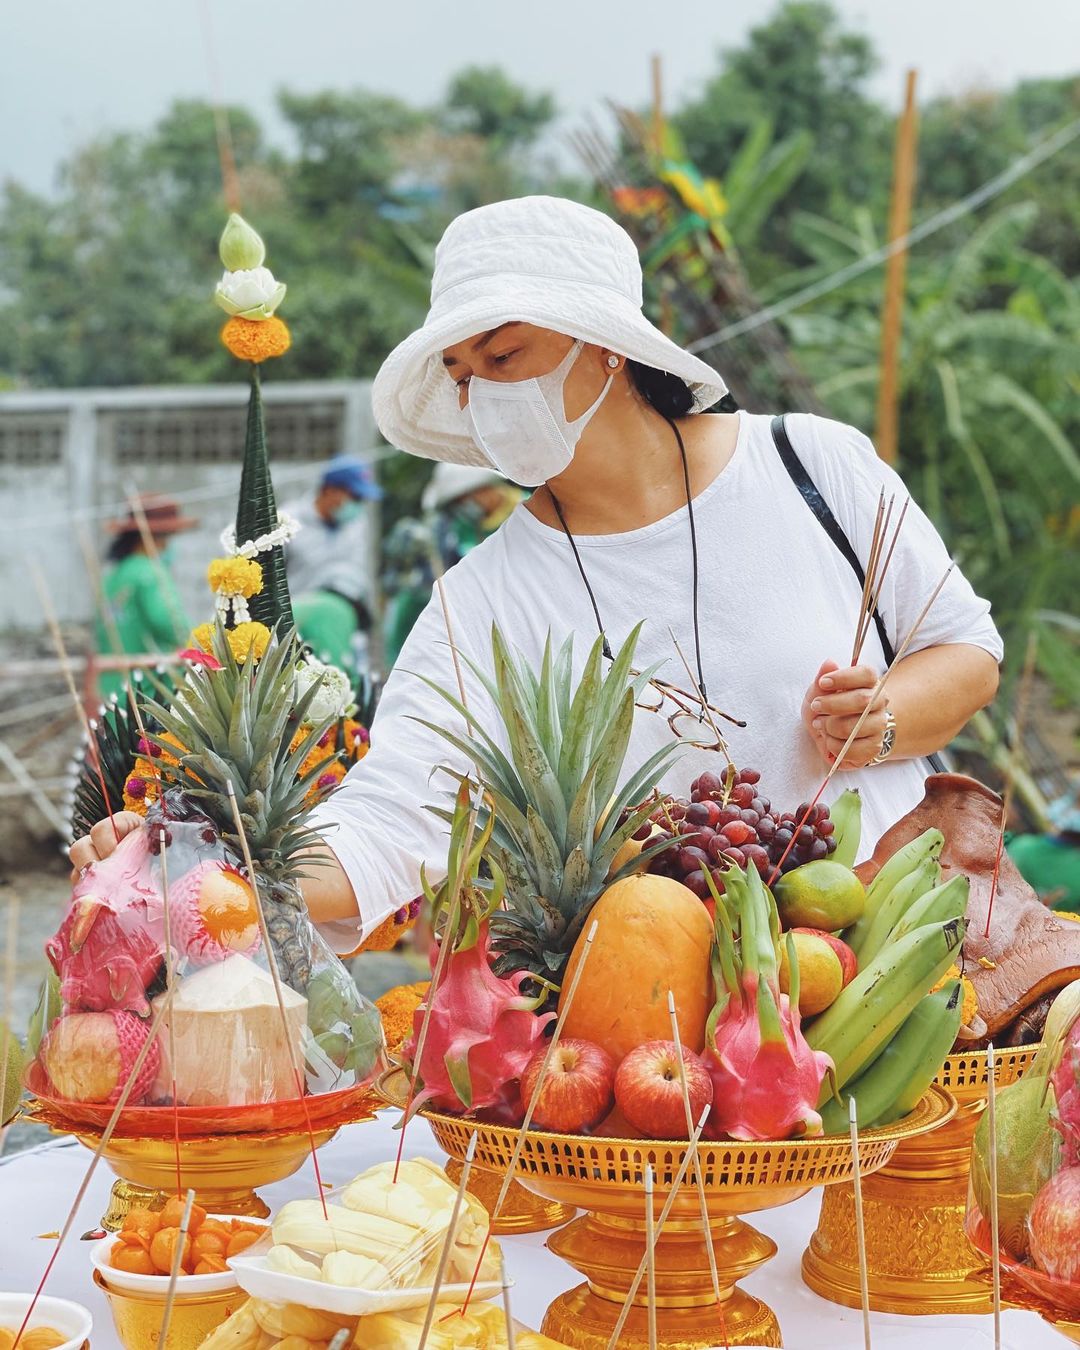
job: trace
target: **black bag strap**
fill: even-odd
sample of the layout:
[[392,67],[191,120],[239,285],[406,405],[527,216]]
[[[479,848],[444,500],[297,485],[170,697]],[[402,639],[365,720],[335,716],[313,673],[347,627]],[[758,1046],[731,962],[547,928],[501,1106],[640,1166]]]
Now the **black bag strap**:
[[[865,572],[851,544],[831,509],[795,451],[786,427],[786,415],[779,415],[772,418],[771,427],[773,440],[784,466],[803,499],[858,578],[860,587],[865,584]],[[896,655],[879,610],[875,606],[873,619],[887,665],[891,665]],[[945,772],[945,767],[938,754],[927,757],[934,772]]]

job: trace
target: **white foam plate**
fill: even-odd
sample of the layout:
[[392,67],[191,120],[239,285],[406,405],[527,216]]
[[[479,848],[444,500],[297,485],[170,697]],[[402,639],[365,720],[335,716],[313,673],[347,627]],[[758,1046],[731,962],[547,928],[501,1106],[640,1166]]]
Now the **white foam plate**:
[[[142,1275],[119,1270],[108,1263],[108,1257],[119,1235],[110,1233],[90,1250],[91,1262],[107,1285],[125,1291],[164,1298],[167,1292],[168,1275]],[[187,1295],[206,1294],[226,1292],[237,1287],[237,1276],[228,1271],[210,1275],[183,1275],[178,1278],[177,1290]],[[263,1228],[268,1226],[268,1221],[244,1216],[212,1214],[206,1217],[227,1220],[239,1217],[246,1223]]]
[[[278,1303],[295,1303],[312,1309],[348,1317],[426,1307],[431,1297],[431,1287],[404,1289],[370,1290],[310,1280],[268,1268],[265,1257],[242,1254],[228,1261],[240,1286],[250,1296]],[[440,1286],[439,1303],[465,1303],[469,1288],[467,1282]],[[496,1281],[477,1282],[472,1298],[482,1300],[493,1298],[501,1292],[501,1285]]]
[[[89,1340],[93,1324],[89,1310],[79,1304],[66,1300],[43,1295],[39,1299],[27,1328],[52,1327],[59,1333],[69,1337],[57,1350],[80,1350]],[[17,1331],[33,1299],[30,1293],[0,1293],[0,1325]]]

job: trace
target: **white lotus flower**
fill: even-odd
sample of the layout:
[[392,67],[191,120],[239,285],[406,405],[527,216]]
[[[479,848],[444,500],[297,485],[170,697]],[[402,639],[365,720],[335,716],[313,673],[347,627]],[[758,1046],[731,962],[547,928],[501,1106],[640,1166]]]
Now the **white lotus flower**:
[[215,300],[228,314],[251,320],[261,320],[270,318],[281,303],[286,293],[286,285],[276,281],[270,269],[261,267],[224,272],[215,290]]
[[344,670],[309,657],[296,669],[297,687],[297,701],[303,698],[312,685],[322,677],[322,683],[305,715],[305,723],[316,725],[330,718],[340,718],[349,715],[353,708],[353,693],[348,675]]

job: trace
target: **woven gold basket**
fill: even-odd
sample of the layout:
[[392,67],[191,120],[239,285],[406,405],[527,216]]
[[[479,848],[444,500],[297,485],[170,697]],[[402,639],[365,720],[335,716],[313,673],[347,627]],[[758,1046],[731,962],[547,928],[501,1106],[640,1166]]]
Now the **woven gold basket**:
[[[781,1346],[777,1318],[766,1304],[739,1289],[738,1282],[776,1254],[775,1244],[738,1216],[786,1204],[819,1185],[829,1186],[851,1180],[853,1155],[846,1136],[786,1141],[702,1143],[700,1157],[710,1221],[710,1237],[719,1270],[722,1306],[715,1305],[697,1192],[689,1176],[681,1188],[656,1249],[659,1340],[669,1350],[730,1344]],[[644,1169],[650,1163],[654,1169],[657,1212],[667,1197],[686,1150],[686,1143],[565,1135],[530,1130],[514,1173],[523,1186],[545,1199],[587,1211],[548,1239],[547,1245],[587,1277],[585,1283],[554,1300],[544,1320],[543,1333],[578,1350],[604,1350],[644,1252]],[[459,1161],[476,1135],[476,1163],[505,1176],[518,1131],[434,1112],[423,1112],[441,1148]],[[907,1118],[860,1137],[860,1158],[864,1174],[884,1167],[899,1144],[939,1125],[956,1109],[948,1092],[934,1087]],[[648,1345],[645,1294],[642,1288],[619,1341],[633,1350]],[[381,1085],[389,1101],[404,1104],[405,1076],[388,1075]]]
[[[971,1143],[987,1098],[986,1054],[982,1051],[948,1056],[937,1081],[957,1102],[956,1114],[933,1130],[902,1142],[886,1165],[863,1182],[863,1199],[871,1308],[879,1311],[903,1313],[983,1313],[991,1311],[988,1262],[970,1245],[964,1230]],[[820,1220],[802,1260],[803,1280],[820,1296],[850,1307],[859,1307],[861,1298],[852,1186],[840,1184],[823,1192]],[[1024,1076],[1040,1046],[1027,1046],[995,1051],[996,1085],[1001,1088]]]

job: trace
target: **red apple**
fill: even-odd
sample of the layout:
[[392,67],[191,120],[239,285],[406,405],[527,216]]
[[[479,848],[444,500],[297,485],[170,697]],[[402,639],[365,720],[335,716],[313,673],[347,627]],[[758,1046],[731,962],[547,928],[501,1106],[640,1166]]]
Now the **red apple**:
[[855,953],[843,940],[831,933],[816,929],[808,928],[793,928],[792,932],[806,933],[811,934],[820,938],[831,946],[839,958],[843,974],[843,985],[845,986],[853,980],[858,972],[858,961]]
[[1036,1266],[1050,1276],[1072,1282],[1080,1281],[1080,1166],[1075,1165],[1059,1170],[1037,1195],[1028,1218],[1031,1256]]
[[[591,1129],[607,1115],[613,1103],[614,1061],[606,1051],[594,1043],[581,1039],[566,1039],[555,1048],[531,1121],[538,1127],[562,1133],[578,1133]],[[530,1060],[521,1076],[521,1098],[526,1107],[531,1101],[547,1050],[545,1045]]]
[[[678,1056],[674,1041],[649,1041],[631,1051],[622,1061],[615,1076],[615,1098],[619,1109],[632,1126],[650,1138],[675,1140],[688,1138],[684,1101],[680,1080]],[[713,1097],[712,1080],[700,1058],[684,1047],[683,1052],[692,1119],[696,1122],[705,1104],[711,1104]]]

